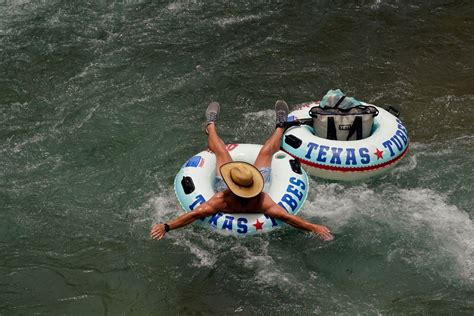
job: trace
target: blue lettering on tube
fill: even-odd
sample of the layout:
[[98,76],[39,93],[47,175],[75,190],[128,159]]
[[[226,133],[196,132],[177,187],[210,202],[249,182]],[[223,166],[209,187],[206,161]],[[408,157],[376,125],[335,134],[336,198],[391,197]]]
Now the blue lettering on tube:
[[247,233],[248,229],[247,225],[248,221],[246,218],[238,218],[237,223],[237,228],[238,226],[237,233],[243,234]]
[[289,182],[296,186],[302,188],[300,189],[304,191],[306,188],[305,182],[295,177],[290,177]]
[[325,157],[329,148],[330,147],[322,145],[320,146],[319,147],[319,152],[317,157],[317,161],[322,162],[326,162],[326,157]]
[[391,137],[391,142],[395,144],[399,152],[400,151],[401,151],[403,147],[401,140],[399,139],[397,135],[393,135],[395,136]]
[[391,153],[391,157],[393,157],[395,154],[393,150],[391,144],[392,146],[392,142],[389,140],[386,141],[382,143],[385,148],[389,149],[390,153]]
[[197,195],[194,202],[190,205],[189,204],[189,209],[191,210],[195,210],[193,209],[198,205],[203,204],[205,201],[205,197],[204,199],[203,195],[199,194],[200,195]]
[[213,215],[212,215],[209,221],[209,224],[216,226],[217,226],[217,222],[219,218],[223,216],[223,213],[217,213]]
[[332,155],[332,157],[330,161],[331,164],[336,164],[340,165],[342,163],[341,160],[340,156],[343,150],[343,148],[331,147]]
[[408,133],[405,127],[401,124],[398,125],[398,130],[402,131],[404,133],[407,138],[408,138]]
[[284,195],[281,200],[283,202],[284,202],[289,205],[293,212],[296,209],[297,205],[297,201],[289,194],[284,194]]
[[361,162],[362,164],[366,164],[370,163],[370,159],[369,150],[368,148],[360,148],[359,151],[359,155],[361,158]]
[[297,190],[294,186],[290,184],[289,186],[288,184],[287,191],[288,193],[292,193],[294,195],[301,201],[303,197],[303,193]]
[[313,150],[314,150],[315,148],[316,150],[319,145],[311,142],[309,142],[307,146],[309,148],[305,156],[307,159],[311,159],[311,155]]
[[408,143],[408,140],[404,133],[401,130],[397,130],[396,134],[402,139],[405,145],[409,144]]
[[272,223],[272,227],[278,226],[278,224],[274,218],[267,215],[263,215],[266,217],[264,218],[270,219]]
[[232,230],[232,223],[234,219],[234,217],[232,216],[226,215],[224,221],[223,226],[222,224],[222,229],[225,229]]
[[357,161],[355,153],[355,149],[353,148],[346,148],[346,160],[345,164],[347,165],[351,164],[353,165],[357,165]]

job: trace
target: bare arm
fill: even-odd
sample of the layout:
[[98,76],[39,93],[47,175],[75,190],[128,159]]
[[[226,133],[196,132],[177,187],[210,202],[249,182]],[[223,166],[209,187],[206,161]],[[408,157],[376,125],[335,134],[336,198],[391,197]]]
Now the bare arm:
[[274,202],[269,196],[266,196],[263,203],[263,210],[266,215],[279,219],[292,226],[299,229],[310,231],[318,235],[322,239],[326,241],[334,240],[334,238],[329,229],[324,226],[311,223],[297,216],[290,214],[279,205]]
[[[177,229],[190,224],[197,220],[197,219],[215,214],[219,210],[218,206],[222,203],[222,193],[217,193],[208,201],[202,204],[198,207],[192,211],[183,214],[179,216],[175,219],[168,223],[169,230]],[[159,239],[163,238],[166,233],[165,224],[155,224],[152,228],[150,232],[150,237],[154,239]]]

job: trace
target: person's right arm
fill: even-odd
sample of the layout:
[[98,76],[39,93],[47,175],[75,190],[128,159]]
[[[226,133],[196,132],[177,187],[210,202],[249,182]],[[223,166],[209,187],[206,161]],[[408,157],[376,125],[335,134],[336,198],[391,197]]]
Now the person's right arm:
[[[200,218],[209,216],[215,214],[221,208],[223,192],[219,192],[214,195],[210,200],[200,205],[192,211],[183,214],[179,216],[175,219],[168,223],[169,230],[177,229],[190,224]],[[163,224],[155,224],[152,228],[150,232],[150,237],[154,239],[161,239],[166,234],[165,225]]]

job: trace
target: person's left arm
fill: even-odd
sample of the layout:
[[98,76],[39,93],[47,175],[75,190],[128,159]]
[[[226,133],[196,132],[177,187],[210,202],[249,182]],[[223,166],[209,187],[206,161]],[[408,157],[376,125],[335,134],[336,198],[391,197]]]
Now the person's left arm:
[[296,228],[304,230],[310,231],[316,234],[322,239],[326,241],[332,240],[334,238],[329,229],[323,225],[319,225],[311,223],[297,216],[290,214],[282,207],[276,203],[266,194],[263,200],[262,205],[262,209],[264,214],[281,220],[290,225]]

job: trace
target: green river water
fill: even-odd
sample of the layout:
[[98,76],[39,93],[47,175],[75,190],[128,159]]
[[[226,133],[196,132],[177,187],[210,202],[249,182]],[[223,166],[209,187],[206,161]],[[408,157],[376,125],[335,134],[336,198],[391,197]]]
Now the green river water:
[[[197,1],[56,1],[0,0],[0,315],[209,315],[408,314],[473,315],[474,309],[474,1]],[[207,146],[201,126],[207,104],[214,99],[222,104],[219,129],[226,142],[262,143],[272,132],[274,122],[273,103],[280,98],[291,104],[320,99],[331,88],[340,88],[359,99],[381,106],[397,105],[411,138],[410,150],[398,167],[386,175],[360,183],[342,183],[311,178],[309,196],[300,216],[331,228],[336,239],[324,243],[311,234],[289,228],[261,236],[246,238],[225,237],[195,225],[171,232],[161,241],[149,240],[148,232],[153,223],[167,221],[182,213],[173,191],[173,178],[187,159]]]

